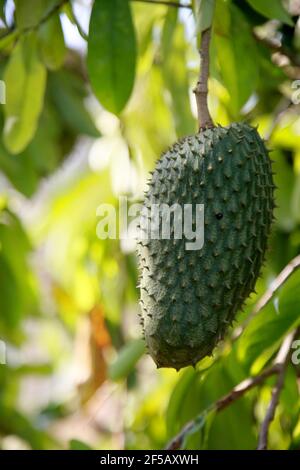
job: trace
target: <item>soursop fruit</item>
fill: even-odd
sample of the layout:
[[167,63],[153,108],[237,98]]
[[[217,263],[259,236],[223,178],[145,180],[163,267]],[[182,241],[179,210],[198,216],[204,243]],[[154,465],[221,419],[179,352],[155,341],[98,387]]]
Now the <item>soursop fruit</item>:
[[[227,127],[208,128],[195,135],[186,137],[173,145],[158,161],[149,184],[149,189],[145,196],[144,209],[150,209],[154,205],[166,204],[170,206],[174,204],[204,204],[204,243],[202,248],[197,250],[186,250],[187,238],[177,239],[174,234],[175,217],[171,222],[171,239],[140,238],[138,245],[140,272],[141,310],[141,321],[148,350],[158,367],[171,367],[179,369],[188,365],[195,365],[199,360],[212,353],[213,349],[222,337],[247,298],[253,290],[263,262],[273,217],[274,201],[273,196],[274,188],[270,158],[266,148],[256,129],[244,123],[234,123]],[[159,216],[158,227],[162,226],[163,218]]]

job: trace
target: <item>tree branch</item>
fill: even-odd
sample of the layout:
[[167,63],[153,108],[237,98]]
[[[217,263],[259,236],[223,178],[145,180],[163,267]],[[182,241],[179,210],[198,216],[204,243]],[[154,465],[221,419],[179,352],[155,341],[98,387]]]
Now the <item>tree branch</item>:
[[279,365],[275,364],[264,371],[260,374],[254,377],[248,378],[235,387],[232,391],[220,399],[216,402],[215,407],[216,411],[220,411],[224,409],[242,396],[247,392],[253,388],[259,385],[272,375],[279,373]]
[[151,4],[168,6],[173,7],[180,8],[184,8],[192,10],[192,5],[190,4],[183,4],[178,2],[163,0],[157,0],[159,1],[153,0],[129,0],[133,2],[146,3]]
[[[253,388],[259,385],[269,377],[274,374],[278,374],[280,370],[280,366],[276,364],[262,372],[260,375],[246,379],[232,389],[232,391],[225,395],[214,403],[205,411],[208,412],[213,411],[218,412],[224,409],[240,398],[242,396],[248,391]],[[197,421],[199,421],[199,417],[204,413],[202,413],[193,420],[186,424],[182,430],[170,441],[166,448],[168,450],[179,450],[187,435],[197,431]]]
[[272,299],[277,290],[284,284],[294,271],[300,268],[300,255],[291,260],[274,280],[270,286],[267,290],[255,305],[252,311],[249,315],[245,321],[234,333],[233,338],[236,339],[241,336],[241,335],[250,322]]
[[199,130],[213,127],[212,119],[209,112],[207,100],[208,94],[209,63],[209,51],[211,32],[210,28],[202,32],[200,54],[201,63],[200,70],[200,76],[194,91],[196,99],[198,115]]
[[272,391],[272,397],[268,407],[266,415],[262,423],[259,438],[257,450],[266,450],[268,443],[268,437],[270,425],[274,418],[277,406],[278,406],[280,394],[284,386],[284,379],[290,356],[290,351],[296,332],[292,332],[291,334],[286,337],[282,345],[277,357],[277,363],[279,367],[279,371],[277,380],[275,386]]

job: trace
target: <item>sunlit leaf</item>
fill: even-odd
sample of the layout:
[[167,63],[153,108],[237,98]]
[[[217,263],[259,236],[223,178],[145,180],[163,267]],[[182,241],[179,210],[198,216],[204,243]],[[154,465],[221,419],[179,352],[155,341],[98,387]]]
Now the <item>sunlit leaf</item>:
[[41,375],[41,376],[45,375],[45,376],[50,374],[53,370],[53,365],[49,363],[41,364],[32,364],[28,363],[30,364],[25,364],[17,367],[11,368],[10,368],[9,372],[11,376],[20,376],[18,377],[29,375]]
[[32,139],[37,129],[38,121],[43,105],[44,95],[46,83],[46,71],[44,66],[40,61],[37,49],[37,40],[34,33],[30,33],[20,39],[11,56],[5,71],[4,79],[6,84],[6,97],[5,114],[6,118],[4,132],[4,141],[7,148],[11,153],[20,153],[29,143]]
[[225,0],[218,0],[215,5],[215,13],[213,19],[213,32],[218,35],[225,36],[230,36],[230,31],[231,21],[230,14],[231,12],[230,3]]
[[[233,5],[231,8],[231,15],[230,28],[227,36],[216,29],[216,34],[214,39],[220,68],[220,73],[223,79],[225,85],[230,95],[230,109],[234,117],[238,116],[241,109],[255,90],[258,78],[258,67],[255,59],[256,55],[256,45],[249,26],[241,12]],[[224,10],[216,8],[216,15],[220,15]],[[222,18],[218,18],[218,24],[222,23]],[[235,40],[238,36],[239,40]]]
[[5,50],[6,48],[10,48],[15,40],[18,36],[18,31],[16,30],[14,31],[9,33],[0,38],[0,50]]
[[[32,274],[29,269],[28,260],[28,256],[30,252],[30,245],[28,239],[20,222],[16,216],[7,209],[4,209],[0,214],[0,267],[1,287],[0,322],[0,331],[1,329],[1,322],[4,322],[9,329],[17,328],[21,320],[26,313],[27,309],[32,308],[34,303],[33,287],[34,287]],[[14,294],[18,291],[18,295]]]
[[215,5],[215,0],[205,0],[207,1],[200,0],[196,0],[195,3],[195,12],[197,28],[197,33],[201,33],[211,27],[212,24]]
[[130,97],[134,82],[136,57],[136,46],[135,33],[128,0],[96,0],[94,4],[91,17],[89,31],[87,63],[89,76],[94,93],[101,103],[107,110],[117,114],[121,112]]
[[119,353],[117,358],[110,366],[108,372],[109,377],[113,380],[116,381],[127,377],[128,375],[133,369],[138,361],[145,352],[145,344],[143,340],[133,340],[126,344]]
[[39,24],[42,19],[48,14],[55,5],[59,4],[60,0],[27,0],[25,3],[24,0],[15,0],[16,13],[16,17],[17,27],[21,29],[31,28]]
[[64,61],[66,51],[63,32],[59,16],[54,14],[50,19],[41,26],[38,31],[39,48],[42,59],[45,65],[51,70],[55,70],[61,67]]
[[22,303],[19,297],[15,295],[16,290],[17,292],[18,287],[12,271],[9,265],[5,259],[0,255],[0,272],[1,294],[1,322],[5,322],[6,325],[10,328],[15,328],[19,322],[21,318],[22,314]]
[[189,92],[189,85],[186,68],[186,60],[184,60],[186,55],[186,43],[183,25],[177,22],[177,11],[170,9],[166,17],[162,34],[162,54],[163,52],[162,62],[163,74],[166,88],[170,91],[170,95],[175,126],[178,136],[181,137],[194,132],[195,128],[195,121],[192,116],[190,107]]

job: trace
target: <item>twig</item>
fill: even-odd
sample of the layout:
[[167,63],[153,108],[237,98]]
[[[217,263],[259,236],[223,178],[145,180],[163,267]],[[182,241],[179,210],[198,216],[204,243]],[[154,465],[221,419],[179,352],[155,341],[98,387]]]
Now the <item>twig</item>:
[[285,97],[282,97],[275,109],[273,114],[273,118],[268,130],[266,132],[264,136],[265,141],[269,141],[272,137],[278,126],[281,120],[285,115],[285,114],[293,105],[290,100]]
[[233,402],[238,399],[242,396],[248,391],[258,385],[259,385],[269,377],[279,372],[279,368],[278,364],[275,364],[258,375],[252,378],[248,378],[235,387],[232,391],[217,401],[215,407],[216,411],[220,411],[224,409],[228,406]]
[[253,35],[256,40],[268,48],[274,53],[272,59],[275,64],[276,65],[283,70],[287,77],[293,80],[298,79],[300,74],[300,55],[289,50],[285,47],[277,40],[259,36],[255,31]]
[[0,39],[2,39],[9,36],[13,34],[15,34],[17,39],[21,34],[29,32],[37,29],[42,25],[48,21],[52,16],[58,12],[64,4],[68,3],[69,0],[61,0],[51,8],[39,22],[35,25],[18,30],[17,31],[18,34],[16,36],[16,26],[14,25],[8,30],[7,34],[4,34]]
[[292,332],[291,334],[286,337],[282,345],[277,357],[277,364],[279,367],[279,371],[277,380],[275,386],[272,391],[272,397],[268,407],[266,415],[261,426],[257,450],[266,450],[268,445],[268,437],[270,425],[274,418],[277,406],[278,406],[280,394],[283,388],[285,375],[290,355],[290,351],[293,340],[295,336],[296,332]]
[[211,30],[210,28],[202,32],[200,54],[201,63],[200,74],[199,79],[195,88],[194,91],[196,99],[198,115],[199,129],[209,128],[213,127],[212,119],[209,112],[207,100],[208,92],[209,65],[209,50],[210,42]]
[[[299,110],[300,108],[299,104],[291,102],[292,101],[285,97],[283,97],[274,111],[274,117],[269,127],[264,136],[264,138],[266,141],[270,140],[280,124],[282,120],[288,113],[293,114],[291,113],[299,114]],[[297,76],[300,76],[300,68],[299,71],[299,75]]]
[[257,376],[248,378],[233,388],[230,392],[219,399],[200,414],[193,420],[187,423],[182,429],[168,444],[166,450],[176,450],[180,449],[186,437],[194,432],[198,429],[197,424],[204,413],[214,412],[218,412],[223,410],[244,395],[248,391],[264,382],[269,377],[277,373],[278,377],[272,394],[272,398],[268,410],[261,429],[258,449],[267,449],[267,439],[269,426],[274,417],[275,411],[279,400],[279,396],[284,384],[284,377],[290,355],[291,346],[294,338],[300,330],[298,328],[296,331],[288,335],[283,342],[282,345],[272,366],[266,369]]
[[[271,367],[267,369],[257,376],[255,377],[248,378],[242,382],[232,389],[232,391],[225,395],[214,403],[206,410],[207,412],[214,411],[218,412],[224,409],[242,396],[248,391],[253,388],[259,385],[269,377],[274,374],[278,374],[280,370],[280,365],[276,364]],[[168,450],[179,450],[187,435],[193,432],[193,429],[197,429],[197,421],[202,414],[186,424],[182,430],[170,441],[166,448]]]
[[267,305],[273,297],[276,291],[285,283],[292,273],[300,267],[300,254],[298,256],[291,260],[280,273],[271,284],[268,290],[264,294],[258,302],[255,307],[253,311],[253,315],[255,315]]
[[131,0],[129,1],[136,2],[152,4],[168,6],[173,7],[190,9],[191,10],[192,9],[192,5],[190,4],[184,4],[177,2],[170,1],[170,2],[166,0],[157,0],[159,1],[153,0]]
[[300,57],[298,54],[294,54],[290,51],[288,50],[284,47],[282,45],[279,41],[270,39],[270,38],[259,36],[254,30],[253,35],[257,42],[258,42],[265,46],[274,52],[276,52],[280,53],[285,56],[290,60],[290,62],[296,66],[300,66]]
[[241,335],[250,322],[272,299],[277,290],[284,284],[293,272],[300,268],[300,255],[291,260],[280,273],[271,284],[267,290],[255,305],[252,311],[249,315],[245,321],[234,333],[234,339],[236,339],[241,336]]
[[68,3],[69,0],[61,0],[51,8],[40,21],[37,25],[34,26],[23,30],[24,31],[30,30],[38,28],[50,19],[53,15],[57,13],[64,4]]

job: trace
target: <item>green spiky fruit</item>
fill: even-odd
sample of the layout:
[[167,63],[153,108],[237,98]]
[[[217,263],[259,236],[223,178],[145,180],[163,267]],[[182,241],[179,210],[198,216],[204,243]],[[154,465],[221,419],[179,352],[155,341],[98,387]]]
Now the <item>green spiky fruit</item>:
[[263,262],[272,221],[274,204],[273,195],[274,187],[270,160],[265,145],[256,130],[245,123],[235,123],[227,127],[215,127],[185,138],[173,145],[159,160],[153,173],[143,207],[149,208],[154,204],[204,204],[204,244],[201,250],[186,251],[186,238],[176,239],[171,228],[171,239],[141,239],[138,244],[141,277],[140,281],[142,314],[141,321],[148,350],[158,367],[172,367],[178,369],[198,362],[201,358],[210,355],[248,296],[253,290]]

